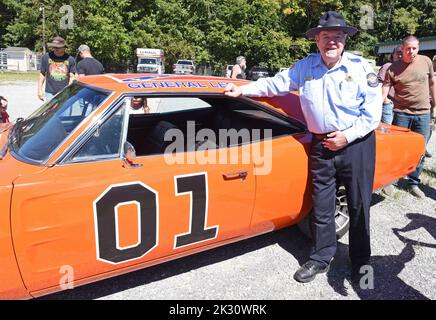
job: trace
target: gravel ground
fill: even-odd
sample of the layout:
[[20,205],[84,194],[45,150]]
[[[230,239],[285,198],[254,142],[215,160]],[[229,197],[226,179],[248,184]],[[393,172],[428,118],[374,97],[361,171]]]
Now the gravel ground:
[[[339,241],[337,254],[327,275],[319,275],[313,282],[306,284],[297,283],[292,278],[293,273],[308,256],[310,242],[295,226],[257,237],[132,273],[45,297],[47,299],[173,299],[177,300],[194,299],[209,299],[213,300],[230,299],[333,299],[436,299],[436,133],[429,142],[428,148],[435,157],[426,159],[422,190],[426,193],[426,199],[417,199],[405,190],[405,183],[401,179],[395,186],[395,193],[389,197],[380,192],[374,194],[371,212],[372,255],[371,262],[374,274],[373,289],[364,289],[351,286],[348,279],[350,273],[348,255],[348,241],[345,237]],[[36,84],[33,82],[19,83],[0,83],[0,94],[9,98],[9,112],[12,119],[30,114],[40,103],[36,97]]]

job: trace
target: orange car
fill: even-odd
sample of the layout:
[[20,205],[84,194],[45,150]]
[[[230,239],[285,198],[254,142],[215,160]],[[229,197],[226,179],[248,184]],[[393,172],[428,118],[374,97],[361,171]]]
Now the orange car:
[[[0,127],[0,298],[31,298],[125,273],[278,229],[300,222],[311,211],[311,195],[307,156],[312,134],[306,131],[297,96],[293,94],[269,99],[230,98],[223,95],[223,89],[230,80],[223,78],[189,76],[107,75],[85,77],[69,86],[27,118]],[[420,135],[398,127],[384,126],[377,130],[377,160],[374,190],[384,186],[414,170],[424,151],[424,140]],[[339,189],[337,212],[338,232],[341,236],[348,229],[348,218],[344,194]],[[139,95],[147,105],[147,113],[133,110],[133,99]],[[243,80],[233,80],[241,85]]]

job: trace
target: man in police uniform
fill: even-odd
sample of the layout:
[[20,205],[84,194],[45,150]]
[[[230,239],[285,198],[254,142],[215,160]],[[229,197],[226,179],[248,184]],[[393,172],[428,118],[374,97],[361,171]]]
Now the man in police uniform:
[[352,264],[352,281],[358,280],[361,266],[368,264],[371,252],[370,241],[369,214],[373,183],[375,162],[375,132],[381,117],[381,92],[376,75],[371,67],[363,58],[344,52],[346,37],[356,33],[358,29],[346,25],[343,17],[335,11],[329,11],[320,18],[318,26],[307,31],[307,36],[316,40],[319,53],[310,55],[296,63],[290,70],[286,70],[271,78],[260,79],[256,82],[240,87],[230,83],[225,89],[225,94],[230,97],[247,96],[267,96],[284,95],[293,90],[299,90],[301,106],[309,130],[313,135],[310,153],[310,170],[312,175],[313,195],[313,210],[311,218],[311,228],[313,239],[313,244],[309,260],[298,269],[293,278],[300,282],[308,282],[313,280],[317,274],[327,272],[336,251],[335,212],[335,198],[337,186],[337,180],[345,186],[350,217],[349,252]]

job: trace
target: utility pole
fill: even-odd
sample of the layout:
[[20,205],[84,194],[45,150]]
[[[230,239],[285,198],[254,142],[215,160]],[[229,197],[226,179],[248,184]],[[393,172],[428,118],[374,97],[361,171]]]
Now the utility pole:
[[43,4],[39,9],[41,12],[42,10],[43,33],[43,44],[42,42],[43,48],[43,54],[47,53],[46,52],[46,47],[45,30],[45,9]]

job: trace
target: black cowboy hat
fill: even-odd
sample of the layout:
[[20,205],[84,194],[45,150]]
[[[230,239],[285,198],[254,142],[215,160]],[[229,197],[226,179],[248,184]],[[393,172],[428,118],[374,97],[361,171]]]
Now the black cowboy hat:
[[357,33],[358,29],[351,26],[347,26],[343,17],[341,14],[335,11],[329,11],[323,15],[319,20],[318,26],[310,29],[306,32],[307,37],[314,38],[318,33],[322,31],[337,30],[341,30],[351,36]]

